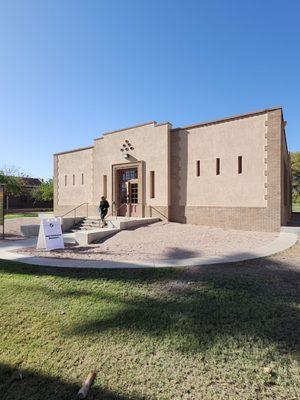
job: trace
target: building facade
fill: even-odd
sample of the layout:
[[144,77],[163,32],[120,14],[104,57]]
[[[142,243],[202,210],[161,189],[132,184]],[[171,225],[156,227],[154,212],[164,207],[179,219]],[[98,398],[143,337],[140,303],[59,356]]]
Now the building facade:
[[285,123],[281,108],[274,108],[179,128],[173,128],[169,122],[160,124],[153,122],[106,133],[94,140],[94,146],[54,154],[54,211],[57,216],[61,216],[76,208],[77,215],[98,216],[97,208],[102,195],[106,196],[111,205],[110,214],[125,216],[156,216],[171,221],[235,229],[273,231],[279,231],[281,225],[286,224],[291,214],[291,185],[290,162],[285,133]]

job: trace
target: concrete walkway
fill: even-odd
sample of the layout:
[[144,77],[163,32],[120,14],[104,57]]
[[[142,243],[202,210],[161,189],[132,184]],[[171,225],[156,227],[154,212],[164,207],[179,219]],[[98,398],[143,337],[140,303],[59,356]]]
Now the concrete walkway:
[[282,231],[274,241],[267,245],[261,247],[250,253],[225,253],[221,256],[215,256],[194,258],[161,260],[157,259],[149,260],[149,262],[133,261],[129,262],[119,261],[111,261],[71,259],[29,256],[25,254],[15,253],[14,250],[19,250],[23,248],[32,247],[36,245],[36,238],[32,238],[23,240],[9,241],[0,242],[0,259],[3,259],[36,265],[69,268],[82,268],[105,269],[132,268],[167,267],[175,267],[196,266],[214,264],[237,262],[241,261],[269,256],[287,249],[292,246],[297,242],[298,238],[297,232],[293,231],[286,232]]
[[293,233],[297,234],[299,239],[300,237],[300,226],[296,227],[298,226],[283,226],[281,229],[282,232]]

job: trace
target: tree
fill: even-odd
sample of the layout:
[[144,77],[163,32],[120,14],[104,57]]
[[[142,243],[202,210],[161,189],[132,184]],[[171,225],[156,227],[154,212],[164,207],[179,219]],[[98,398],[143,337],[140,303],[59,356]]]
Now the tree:
[[293,201],[296,202],[300,200],[300,152],[293,152],[295,153],[291,153],[291,160],[292,180],[292,189]]
[[53,181],[54,180],[50,179],[46,181],[41,182],[43,183],[38,187],[34,189],[31,195],[35,200],[40,201],[52,201],[53,199]]
[[5,166],[0,169],[0,184],[4,184],[5,186],[5,191],[7,195],[19,195],[25,192],[25,186],[24,182],[22,178],[25,178],[27,176],[21,170],[13,166],[9,167]]

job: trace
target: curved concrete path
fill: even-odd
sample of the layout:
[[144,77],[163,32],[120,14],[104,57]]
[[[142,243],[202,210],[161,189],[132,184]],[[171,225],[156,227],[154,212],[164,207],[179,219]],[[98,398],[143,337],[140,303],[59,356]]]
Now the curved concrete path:
[[110,261],[75,259],[62,259],[46,257],[29,256],[25,254],[15,253],[14,250],[19,250],[23,248],[31,247],[36,245],[36,238],[13,241],[0,242],[0,259],[4,259],[29,264],[43,266],[70,268],[114,269],[123,268],[136,268],[171,267],[199,266],[204,265],[226,263],[237,262],[269,256],[287,249],[296,243],[298,238],[297,233],[291,232],[284,232],[282,231],[276,239],[269,244],[259,248],[255,251],[247,253],[225,253],[221,256],[213,256],[196,258],[178,259],[158,260],[149,260],[149,262],[134,261],[130,262],[126,261]]

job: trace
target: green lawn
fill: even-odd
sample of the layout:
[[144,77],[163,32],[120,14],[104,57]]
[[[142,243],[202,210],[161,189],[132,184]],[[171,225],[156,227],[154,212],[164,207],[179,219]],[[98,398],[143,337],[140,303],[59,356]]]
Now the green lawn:
[[300,212],[300,203],[293,203],[292,208],[294,212]]
[[38,217],[38,213],[33,212],[29,212],[27,213],[21,213],[11,214],[7,214],[5,215],[5,219],[23,218],[26,217]]
[[97,377],[88,398],[97,399],[139,400],[144,399],[203,399],[207,400],[262,399],[291,400],[299,399],[300,387],[299,347],[300,329],[299,290],[299,272],[283,270],[280,264],[254,261],[234,266],[203,267],[189,270],[172,269],[85,271],[31,267],[0,260],[0,391],[2,400],[34,399],[49,400],[74,399],[82,381],[92,369],[97,371]]

